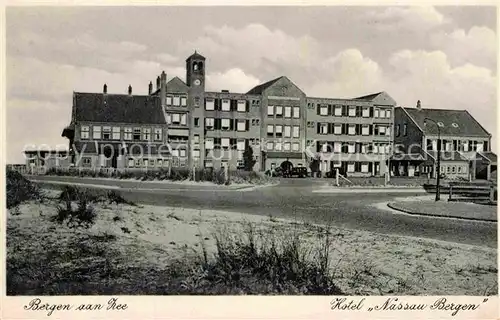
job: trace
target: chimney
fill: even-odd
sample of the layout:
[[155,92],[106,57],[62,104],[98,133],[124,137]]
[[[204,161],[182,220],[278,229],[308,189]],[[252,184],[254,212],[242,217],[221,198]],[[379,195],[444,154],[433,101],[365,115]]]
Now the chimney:
[[160,77],[159,75],[156,80],[156,88],[157,90],[160,89],[160,80],[161,82]]
[[229,93],[229,90],[221,90],[222,93]]
[[417,102],[416,108],[419,110],[421,110],[421,102],[419,99]]
[[131,95],[132,95],[132,87],[133,86],[129,85],[128,90],[128,94]]
[[162,70],[160,81],[160,98],[162,109],[164,110],[166,103],[166,81],[167,77],[165,72],[163,71]]
[[150,81],[148,88],[149,95],[151,95],[152,94],[153,86],[152,82]]
[[108,85],[104,84],[103,89],[103,93],[106,94],[107,94],[107,86]]

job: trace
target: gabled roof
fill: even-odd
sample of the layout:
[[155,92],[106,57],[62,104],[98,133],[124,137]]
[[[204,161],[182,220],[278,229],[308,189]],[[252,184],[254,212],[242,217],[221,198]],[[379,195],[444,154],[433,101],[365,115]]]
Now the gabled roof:
[[74,92],[74,110],[75,114],[74,117],[75,121],[102,122],[126,123],[149,124],[165,124],[165,118],[162,111],[159,97],[154,96],[116,94],[90,93],[84,93]]
[[372,100],[380,94],[383,92],[379,92],[377,93],[371,94],[355,98],[353,99],[357,100],[361,100],[370,101]]
[[166,86],[167,92],[168,93],[179,92],[183,93],[187,93],[189,89],[189,88],[186,83],[176,76],[169,81]]
[[491,163],[496,165],[497,161],[497,155],[495,153],[491,152],[479,152],[481,156],[482,156],[488,160]]
[[409,108],[403,107],[404,110],[421,129],[428,135],[438,135],[438,128],[434,123],[430,122],[424,127],[424,119],[429,118],[438,123],[440,122],[444,125],[439,128],[441,135],[472,137],[488,137],[492,136],[465,110],[433,109],[425,109]]
[[355,98],[353,99],[356,100],[368,101],[372,102],[376,105],[389,105],[394,106],[396,105],[396,101],[388,94],[386,92],[382,91],[383,92],[380,92]]
[[284,78],[284,76],[281,76],[277,78],[264,83],[256,86],[246,93],[249,94],[262,94],[264,90],[268,88],[278,81],[282,78]]
[[[456,151],[441,151],[441,161],[467,161],[469,160],[460,153],[461,152]],[[427,151],[429,155],[430,155],[435,159],[437,159],[437,151]]]
[[195,51],[192,55],[187,58],[186,61],[188,61],[194,59],[202,60],[206,60],[206,58]]

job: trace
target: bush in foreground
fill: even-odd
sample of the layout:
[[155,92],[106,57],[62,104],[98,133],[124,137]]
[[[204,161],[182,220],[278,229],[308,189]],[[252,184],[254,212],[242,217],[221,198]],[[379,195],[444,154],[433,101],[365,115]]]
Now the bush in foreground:
[[6,196],[7,208],[11,208],[16,206],[25,201],[37,199],[41,199],[41,196],[39,188],[31,182],[22,176],[22,174],[16,171],[7,170],[6,175]]
[[223,233],[217,233],[216,238],[216,252],[214,258],[210,259],[204,246],[202,254],[195,260],[188,264],[184,262],[180,265],[174,265],[169,269],[170,281],[167,294],[306,294],[339,295],[343,293],[335,284],[333,275],[330,269],[330,258],[329,253],[330,245],[329,232],[323,233],[321,244],[314,255],[312,249],[304,246],[299,236],[295,235],[288,239],[283,239],[279,242],[273,237],[257,235],[253,227],[249,226],[243,238],[229,238]]

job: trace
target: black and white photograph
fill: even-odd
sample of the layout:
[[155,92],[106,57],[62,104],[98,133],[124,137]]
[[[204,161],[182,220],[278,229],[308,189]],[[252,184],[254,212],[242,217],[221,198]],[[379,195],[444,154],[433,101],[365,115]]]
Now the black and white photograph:
[[[350,308],[342,296],[478,296],[486,298],[498,296],[497,233],[497,10],[496,6],[346,6],[224,6],[6,6],[5,11],[5,236],[6,296],[38,296],[27,308],[35,309],[44,296],[134,296],[251,295],[284,296],[310,295],[336,297],[326,308]],[[435,309],[451,310],[443,300]],[[465,306],[454,314],[466,316]]]

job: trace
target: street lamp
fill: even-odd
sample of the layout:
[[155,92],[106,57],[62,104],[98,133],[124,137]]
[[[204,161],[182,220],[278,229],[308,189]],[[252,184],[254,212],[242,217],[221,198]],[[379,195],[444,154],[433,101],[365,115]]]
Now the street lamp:
[[439,201],[440,199],[440,169],[441,149],[440,128],[440,127],[437,122],[429,118],[425,118],[424,121],[424,128],[427,124],[427,121],[433,122],[436,126],[438,130],[437,154],[437,173],[436,190],[436,194],[435,201]]

